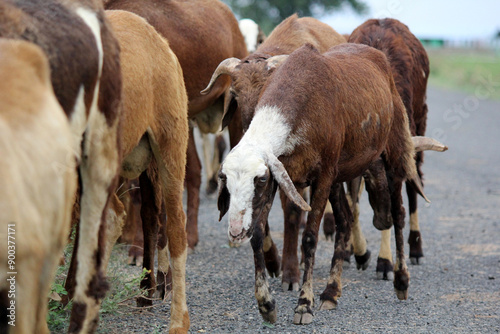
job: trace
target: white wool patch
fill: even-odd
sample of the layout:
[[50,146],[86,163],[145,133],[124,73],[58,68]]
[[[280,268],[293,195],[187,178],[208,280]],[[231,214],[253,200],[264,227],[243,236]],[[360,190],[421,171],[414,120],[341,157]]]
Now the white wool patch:
[[72,146],[75,151],[79,160],[81,156],[81,143],[82,137],[87,125],[87,118],[85,105],[84,98],[84,87],[85,86],[81,85],[76,101],[73,111],[70,117],[70,126],[72,131],[73,139]]
[[81,7],[76,10],[76,14],[80,16],[84,22],[88,25],[94,36],[96,40],[96,45],[98,50],[99,56],[99,78],[101,73],[103,61],[103,49],[101,37],[101,27],[98,19],[96,13],[89,9]]
[[286,118],[282,111],[278,107],[267,105],[256,109],[254,117],[247,131],[241,141],[247,144],[252,144],[260,147],[263,151],[271,153],[278,157],[281,155],[292,152],[295,146],[300,141],[295,136],[291,136],[291,128],[286,122]]
[[239,21],[239,27],[242,34],[243,35],[248,52],[251,53],[255,52],[255,51],[257,47],[257,40],[259,32],[259,28],[258,26],[253,20],[249,19],[243,19]]
[[93,34],[96,40],[96,45],[98,52],[98,75],[97,82],[95,87],[93,100],[91,106],[89,118],[97,111],[97,103],[99,91],[101,74],[103,65],[103,48],[101,36],[101,27],[98,19],[96,13],[86,8],[81,7],[76,10],[76,12],[89,27]]
[[255,189],[254,186],[254,178],[265,175],[268,168],[266,164],[266,158],[270,153],[278,156],[284,152],[287,148],[286,140],[290,133],[290,129],[286,124],[283,116],[277,107],[266,106],[258,109],[247,131],[239,143],[228,155],[223,163],[222,172],[227,176],[227,187],[231,197],[228,211],[229,221],[229,226],[235,232],[237,226],[246,231],[250,228],[252,221],[252,203]]

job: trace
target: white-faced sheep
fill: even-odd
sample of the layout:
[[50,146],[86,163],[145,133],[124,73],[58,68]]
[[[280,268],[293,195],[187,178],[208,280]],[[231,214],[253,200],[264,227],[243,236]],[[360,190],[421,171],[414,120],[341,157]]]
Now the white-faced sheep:
[[[311,43],[321,52],[325,52],[331,47],[345,42],[345,39],[332,28],[316,19],[309,17],[300,18],[296,15],[292,15],[277,26],[254,53],[243,59],[230,58],[221,63],[216,70],[209,85],[203,92],[209,92],[212,84],[218,81],[219,76],[229,76],[232,81],[230,90],[231,94],[225,105],[225,112],[223,122],[223,126],[229,125],[235,127],[239,123],[242,128],[240,135],[231,137],[231,146],[234,147],[237,143],[243,132],[247,130],[253,117],[256,105],[266,83],[272,76],[281,59],[306,43]],[[284,195],[284,193],[280,192],[284,214],[284,224],[285,236],[284,240],[282,264],[275,244],[272,239],[267,224],[265,230],[266,246],[265,250],[266,266],[271,276],[278,277],[282,271],[282,286],[284,290],[294,290],[298,291],[300,278],[299,263],[297,252],[300,222],[304,219],[304,212]]]
[[[227,156],[220,169],[218,206],[222,217],[227,211],[229,219],[228,237],[234,242],[250,241],[254,252],[255,270],[255,294],[261,314],[265,320],[272,322],[276,320],[275,302],[270,293],[266,277],[264,255],[266,222],[278,185],[291,200],[302,209],[309,211],[302,242],[305,259],[305,268],[302,288],[293,320],[294,324],[307,324],[312,321],[314,296],[312,274],[320,221],[328,199],[332,202],[337,230],[331,270],[327,285],[321,296],[320,309],[330,309],[336,306],[342,287],[340,281],[346,241],[349,235],[352,218],[341,183],[359,176],[382,156],[391,184],[391,203],[395,230],[402,230],[403,215],[401,189],[403,180],[416,178],[417,174],[413,159],[414,149],[403,104],[396,89],[387,59],[382,52],[366,46],[353,44],[340,44],[322,55],[311,44],[301,47],[290,55],[265,84],[252,117],[248,119],[250,125],[238,145]],[[398,298],[406,300],[409,280],[403,249],[399,243],[394,285]],[[301,189],[311,185],[310,208],[295,187]]]

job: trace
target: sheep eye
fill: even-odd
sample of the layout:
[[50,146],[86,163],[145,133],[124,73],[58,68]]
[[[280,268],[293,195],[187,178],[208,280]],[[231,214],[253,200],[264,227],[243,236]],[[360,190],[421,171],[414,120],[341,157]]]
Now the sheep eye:
[[262,183],[266,183],[268,179],[268,178],[267,176],[263,176],[259,178],[259,182]]
[[219,174],[218,176],[221,181],[226,181],[227,178],[225,174],[219,173]]

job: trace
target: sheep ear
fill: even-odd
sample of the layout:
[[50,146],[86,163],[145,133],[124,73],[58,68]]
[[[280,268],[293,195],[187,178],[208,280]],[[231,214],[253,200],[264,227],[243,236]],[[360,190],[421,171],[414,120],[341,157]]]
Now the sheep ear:
[[232,94],[230,92],[228,88],[225,93],[224,100],[224,108],[222,122],[220,131],[221,131],[226,127],[228,126],[234,115],[237,109],[238,105],[236,100]]
[[267,159],[267,164],[279,186],[285,193],[290,200],[291,200],[304,211],[311,211],[311,207],[307,204],[301,195],[299,194],[294,185],[283,165],[273,154],[268,154]]
[[224,179],[219,178],[218,185],[218,209],[220,213],[219,220],[220,221],[226,213],[228,211],[230,202],[230,194],[227,188],[226,184],[226,180]]

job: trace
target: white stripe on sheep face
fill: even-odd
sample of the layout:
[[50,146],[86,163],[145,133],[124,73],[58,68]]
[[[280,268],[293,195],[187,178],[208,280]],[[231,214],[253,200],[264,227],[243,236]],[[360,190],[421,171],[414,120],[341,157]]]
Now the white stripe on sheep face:
[[252,216],[254,212],[253,203],[256,193],[255,184],[262,186],[270,181],[269,161],[275,161],[277,156],[292,150],[296,140],[290,140],[290,127],[286,124],[284,116],[277,107],[265,106],[257,110],[248,130],[239,143],[227,156],[221,168],[221,172],[225,179],[225,185],[230,195],[230,199],[228,211],[229,221],[228,236],[231,241],[241,243],[248,241],[251,237],[252,227]]

